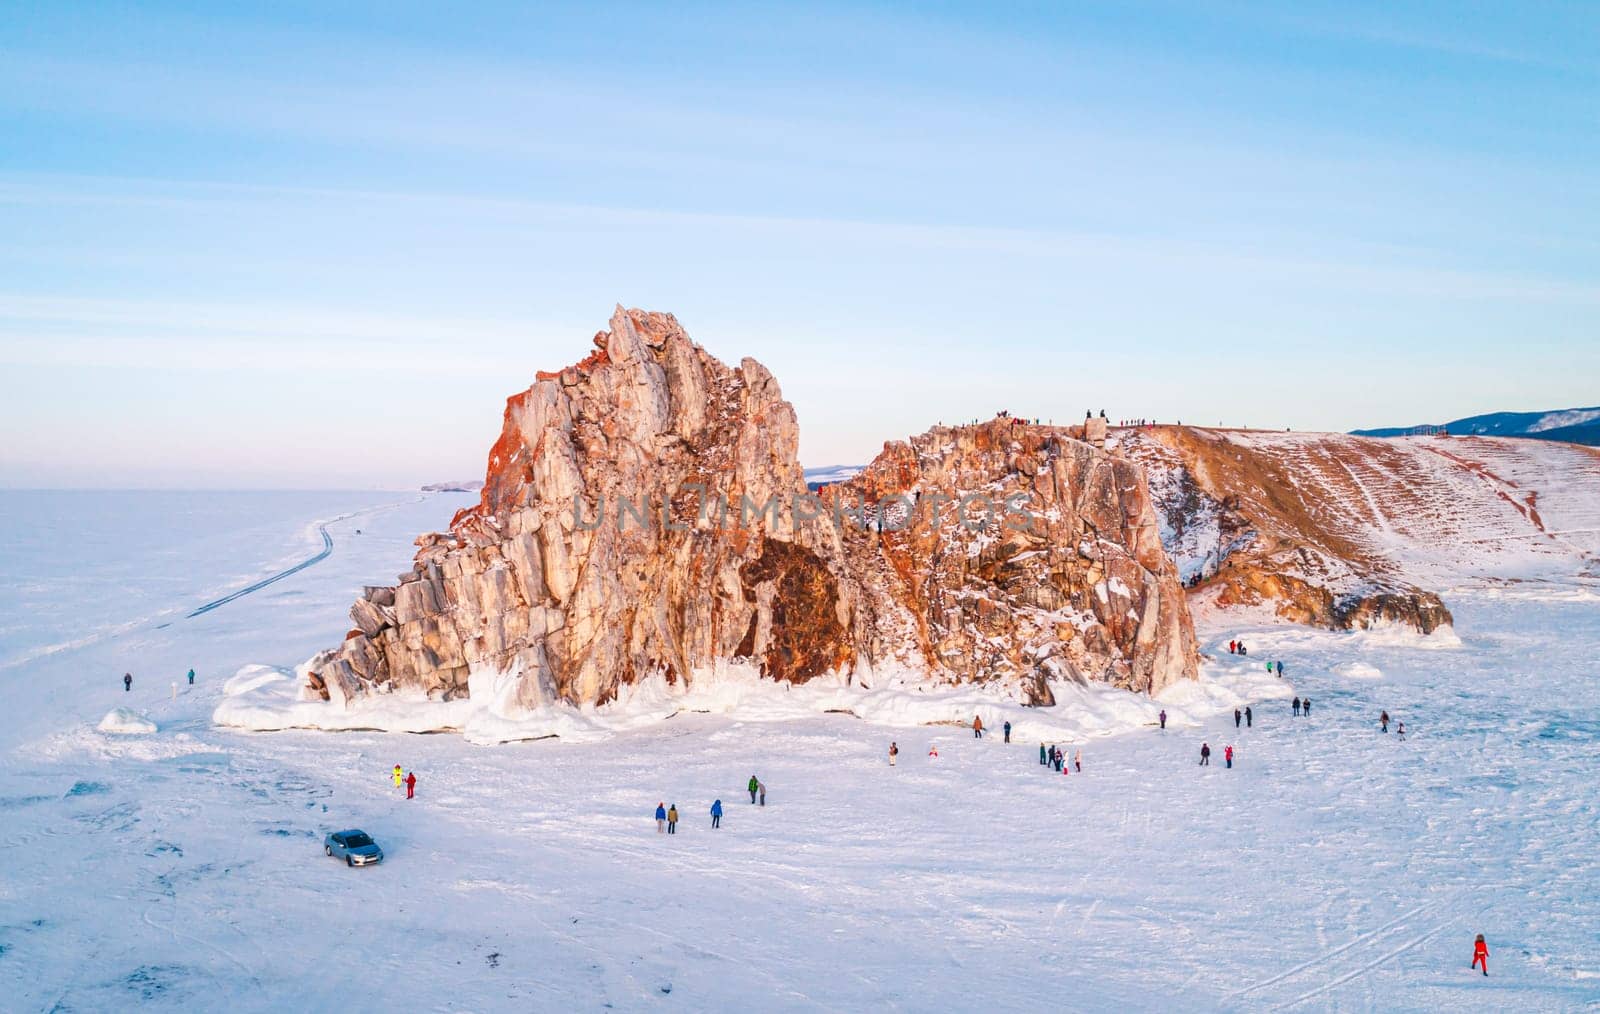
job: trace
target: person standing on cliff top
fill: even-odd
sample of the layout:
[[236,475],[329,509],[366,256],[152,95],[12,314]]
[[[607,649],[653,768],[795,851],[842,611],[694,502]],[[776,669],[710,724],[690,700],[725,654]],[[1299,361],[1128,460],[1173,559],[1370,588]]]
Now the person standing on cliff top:
[[665,825],[667,813],[664,802],[658,802],[658,806],[655,811],[654,815],[658,825],[658,834],[665,832]]
[[1200,754],[1200,766],[1208,766],[1211,751],[1208,744],[1203,742]]
[[766,787],[764,783],[758,782],[759,801],[759,805],[763,807],[765,806],[766,792]]
[[1048,766],[1048,756],[1045,744],[1041,741],[1039,745],[1039,764],[1042,766]]
[[1292,702],[1292,714],[1294,717],[1298,717],[1300,713],[1300,699],[1297,695]]
[[1236,707],[1234,714],[1236,729],[1240,727],[1242,720],[1242,711]]
[[676,824],[678,820],[678,813],[675,803],[667,810],[667,834],[674,835]]
[[1386,710],[1380,711],[1380,731],[1386,734],[1388,731],[1388,727],[1390,719]]
[[1158,718],[1159,718],[1160,729],[1165,730],[1167,719],[1167,714],[1163,708],[1159,714]]
[[1010,742],[1011,728],[1011,724],[1008,719],[1003,725],[1003,742],[1009,744]]
[[1309,717],[1311,709],[1311,701],[1309,698],[1305,698],[1302,702],[1302,717]]
[[1074,758],[1073,762],[1075,770],[1080,774],[1082,770],[1082,752],[1080,747],[1075,750]]
[[888,758],[890,766],[895,766],[899,751],[898,750],[897,743],[892,741],[888,751]]
[[1225,758],[1225,768],[1232,769],[1233,752],[1233,748],[1231,745],[1227,745],[1224,752]]
[[974,738],[981,739],[983,731],[983,724],[980,716],[975,716],[972,726]]
[[394,786],[397,790],[401,787],[403,779],[403,771],[401,765],[397,764],[393,767],[392,775]]
[[716,829],[720,828],[720,822],[722,815],[722,805],[720,799],[714,801],[711,808],[710,813],[712,820],[712,828]]
[[131,673],[125,673],[124,680],[125,692],[130,692],[131,688],[132,678]]
[[751,804],[756,804],[757,792],[759,785],[759,781],[753,773],[748,781],[747,788],[750,794],[750,798]]
[[414,791],[417,780],[414,771],[408,773],[405,781],[408,799],[414,798]]
[[1253,727],[1253,715],[1250,707],[1247,705],[1244,711],[1246,727]]
[[1236,650],[1237,642],[1230,640],[1228,647],[1230,654],[1235,654]]
[[1276,673],[1279,678],[1283,677],[1284,669],[1283,661],[1279,660],[1276,664]]
[[188,685],[193,686],[195,681],[195,672],[192,668],[188,670],[187,677]]

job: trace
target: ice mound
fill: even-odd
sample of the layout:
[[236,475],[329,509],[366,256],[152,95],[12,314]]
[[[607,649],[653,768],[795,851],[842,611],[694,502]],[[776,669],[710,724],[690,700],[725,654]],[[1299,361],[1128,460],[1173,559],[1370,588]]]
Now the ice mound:
[[117,707],[108,712],[97,725],[101,732],[126,735],[143,735],[155,733],[158,725],[129,708]]
[[1056,707],[1039,708],[1022,705],[1018,688],[994,684],[934,685],[916,671],[883,670],[852,681],[835,672],[796,686],[762,678],[749,663],[723,660],[697,671],[687,687],[657,676],[624,688],[612,704],[575,706],[562,701],[529,707],[516,704],[518,675],[477,668],[469,679],[471,697],[444,701],[413,691],[375,693],[351,699],[324,701],[308,691],[306,666],[296,670],[248,665],[226,683],[224,698],[212,714],[215,725],[258,731],[313,729],[332,731],[459,732],[467,741],[483,745],[551,738],[573,741],[599,740],[654,725],[680,713],[726,714],[747,721],[779,721],[839,713],[887,727],[949,726],[967,728],[976,714],[994,731],[1009,720],[1018,740],[1076,741],[1156,725],[1159,711],[1169,711],[1169,725],[1185,726],[1251,701],[1290,696],[1290,685],[1251,668],[1213,667],[1199,683],[1183,682],[1152,698],[1096,683],[1053,682]]
[[1339,676],[1352,679],[1380,679],[1383,675],[1381,669],[1368,663],[1357,661],[1351,661],[1335,665],[1332,671]]

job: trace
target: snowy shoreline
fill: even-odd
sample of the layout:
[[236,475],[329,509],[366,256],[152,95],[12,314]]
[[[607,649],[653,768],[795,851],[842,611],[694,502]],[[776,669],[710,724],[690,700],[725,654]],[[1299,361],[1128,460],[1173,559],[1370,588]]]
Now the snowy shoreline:
[[[1201,678],[1172,685],[1153,698],[1099,683],[1052,682],[1053,708],[1022,705],[1018,688],[1008,683],[952,685],[931,682],[922,674],[906,669],[864,674],[852,681],[835,672],[798,685],[765,680],[749,662],[724,660],[698,671],[687,688],[656,676],[625,689],[615,702],[580,707],[561,702],[530,709],[514,703],[519,675],[480,670],[469,677],[470,698],[442,702],[415,692],[397,691],[351,699],[322,701],[308,690],[305,665],[292,670],[260,664],[243,666],[227,683],[211,722],[220,727],[257,732],[304,730],[339,732],[456,733],[472,744],[489,745],[552,739],[587,743],[654,726],[681,714],[716,714],[752,722],[778,722],[838,713],[887,728],[970,728],[974,715],[981,716],[987,734],[997,734],[1008,720],[1018,741],[1074,741],[1111,736],[1158,725],[1160,711],[1167,711],[1169,727],[1199,726],[1207,719],[1253,703],[1293,696],[1295,673],[1281,679],[1265,671],[1273,651],[1320,645],[1349,653],[1388,646],[1451,651],[1463,646],[1451,627],[1426,635],[1392,624],[1359,631],[1332,631],[1289,624],[1258,614],[1241,627],[1238,616],[1214,611],[1203,614]],[[1328,674],[1348,679],[1381,679],[1381,669],[1354,659],[1333,668]],[[1230,656],[1225,641],[1239,636],[1257,649],[1254,656]]]
[[1057,704],[1049,709],[1022,705],[1011,687],[931,684],[909,673],[877,674],[849,686],[840,675],[825,676],[797,686],[761,678],[749,663],[725,662],[699,672],[687,689],[656,677],[627,689],[616,703],[579,707],[560,702],[526,710],[512,705],[517,676],[486,671],[471,676],[471,698],[439,702],[415,693],[393,692],[344,702],[307,699],[304,674],[262,665],[245,666],[229,681],[211,719],[216,726],[260,732],[292,730],[460,733],[469,743],[488,745],[555,738],[573,742],[589,742],[651,727],[684,713],[725,715],[744,721],[773,723],[839,713],[887,728],[950,727],[952,735],[969,731],[974,714],[982,717],[987,734],[998,735],[1004,722],[1011,721],[1015,740],[1073,741],[1110,736],[1157,725],[1163,709],[1172,728],[1197,725],[1208,718],[1254,702],[1291,696],[1292,686],[1240,658],[1204,663],[1202,680],[1175,685],[1153,698],[1101,684],[1052,683]]

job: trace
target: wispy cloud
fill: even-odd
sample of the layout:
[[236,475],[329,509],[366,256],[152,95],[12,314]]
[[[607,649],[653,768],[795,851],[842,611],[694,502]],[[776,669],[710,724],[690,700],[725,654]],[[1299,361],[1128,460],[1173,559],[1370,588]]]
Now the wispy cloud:
[[[1437,299],[1600,305],[1600,283],[1547,277],[1525,272],[1468,270],[1427,264],[1433,252],[1426,248],[1375,244],[1347,244],[1347,258],[1298,256],[1286,248],[1289,237],[1263,235],[1254,245],[1231,238],[1148,236],[1139,233],[905,222],[617,207],[445,192],[349,189],[133,178],[90,177],[0,181],[0,203],[89,203],[205,207],[226,203],[243,207],[280,204],[285,199],[306,201],[308,214],[318,205],[382,205],[482,217],[502,228],[547,226],[719,231],[762,236],[769,242],[803,241],[818,244],[877,244],[887,248],[946,249],[968,258],[997,253],[1014,257],[1110,259],[1179,273],[1315,283],[1319,287]],[[322,308],[183,304],[163,308],[136,303],[53,298],[0,292],[0,318],[146,323],[154,327],[206,325],[259,336],[281,328],[288,333],[374,339],[408,337],[423,340],[464,333],[509,340],[541,326],[505,319],[429,321]]]

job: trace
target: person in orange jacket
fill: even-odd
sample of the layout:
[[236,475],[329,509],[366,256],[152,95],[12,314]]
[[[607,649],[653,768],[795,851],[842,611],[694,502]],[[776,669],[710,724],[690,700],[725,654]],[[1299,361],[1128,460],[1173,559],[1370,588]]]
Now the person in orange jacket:
[[1487,967],[1488,951],[1484,935],[1478,934],[1475,941],[1472,967],[1476,968],[1481,964],[1483,976],[1488,976]]
[[975,716],[974,721],[972,726],[975,738],[982,738],[983,726],[980,716]]

